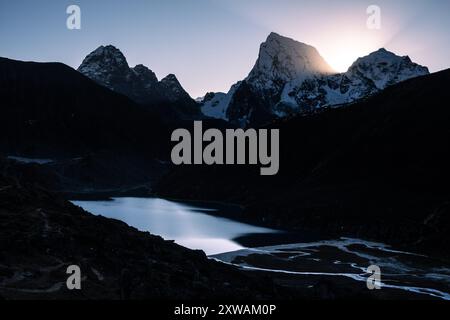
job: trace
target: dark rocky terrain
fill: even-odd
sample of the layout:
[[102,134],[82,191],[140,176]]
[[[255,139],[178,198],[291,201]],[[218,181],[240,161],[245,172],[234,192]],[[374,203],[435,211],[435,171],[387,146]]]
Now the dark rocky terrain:
[[[395,289],[368,291],[364,282],[355,281],[346,277],[326,276],[295,276],[287,274],[258,271],[247,271],[207,258],[203,252],[190,250],[146,232],[141,232],[119,221],[93,215],[47,191],[22,177],[8,177],[0,172],[0,300],[91,300],[148,299],[165,300],[244,301],[292,301],[299,299],[426,299],[430,297]],[[81,270],[81,290],[69,291],[66,286],[67,268],[71,265],[78,265]]]
[[316,230],[327,236],[353,236],[376,240],[401,246],[410,251],[425,251],[440,257],[450,257],[447,246],[450,232],[449,214],[450,192],[448,182],[450,178],[450,111],[448,107],[449,99],[450,70],[409,80],[393,86],[367,100],[345,107],[274,122],[269,127],[280,128],[280,171],[276,177],[260,177],[258,167],[240,166],[180,167],[170,173],[160,181],[157,191],[161,195],[171,197],[234,202],[245,206],[245,213],[234,218],[279,228]]
[[[203,252],[189,250],[155,236],[138,231],[121,222],[93,215],[75,206],[32,184],[21,182],[0,174],[0,297],[8,299],[118,299],[167,298],[178,299],[205,298],[246,298],[257,299],[283,297],[288,297],[287,293],[278,292],[270,280],[258,278],[241,272],[234,268],[207,259]],[[71,264],[79,265],[82,272],[82,291],[69,291],[66,287],[66,269]]]
[[[36,182],[50,190],[67,193],[88,194],[99,192],[103,194],[115,194],[132,193],[140,195],[148,195],[153,185],[170,167],[170,135],[175,128],[192,126],[192,120],[181,120],[178,113],[172,108],[166,108],[168,104],[174,103],[184,109],[179,99],[156,103],[152,107],[135,102],[128,97],[99,84],[64,64],[24,62],[0,58],[0,155],[33,158],[52,159],[49,163],[40,164],[8,163],[10,171],[33,178]],[[178,97],[192,103],[185,94],[175,77],[170,76],[158,83],[168,91],[180,90]],[[225,121],[204,119],[204,127],[225,127]]]
[[124,154],[136,153],[156,157],[166,154],[164,146],[157,142],[165,132],[170,133],[157,113],[146,110],[126,97],[101,86],[69,67],[58,63],[43,63],[23,62],[0,58],[0,99],[1,103],[0,132],[0,152],[38,158],[43,157],[76,157],[85,154],[103,151],[120,152]]
[[53,190],[62,191],[90,191],[98,189],[127,189],[145,184],[147,186],[164,172],[170,148],[170,126],[165,123],[161,114],[144,108],[124,96],[97,84],[73,69],[62,64],[23,62],[0,58],[0,154],[7,156],[15,156],[50,159],[54,161],[45,165],[15,165],[13,170],[18,169],[18,173],[34,176],[39,184]]

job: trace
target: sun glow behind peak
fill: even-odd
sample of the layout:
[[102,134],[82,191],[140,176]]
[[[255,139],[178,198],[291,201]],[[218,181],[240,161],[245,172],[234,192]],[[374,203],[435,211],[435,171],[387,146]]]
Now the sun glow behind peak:
[[331,52],[323,55],[324,58],[333,69],[337,72],[341,73],[346,72],[349,68],[358,58],[366,55],[371,52],[361,50],[357,50],[350,48],[337,48]]
[[316,45],[322,56],[336,72],[346,72],[348,69],[358,58],[363,57],[383,47],[384,43],[380,34],[368,34],[365,32],[345,32],[343,33],[338,33],[340,36],[332,38],[329,36],[322,37],[320,41]]

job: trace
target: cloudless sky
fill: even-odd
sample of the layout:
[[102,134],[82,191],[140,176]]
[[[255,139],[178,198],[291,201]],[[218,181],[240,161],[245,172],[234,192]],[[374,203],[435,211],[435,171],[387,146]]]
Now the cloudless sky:
[[[409,55],[413,61],[428,66],[432,72],[450,67],[450,37],[449,0],[346,0],[340,1],[316,0],[147,0],[0,0],[0,56],[21,60],[64,62],[76,69],[87,54],[101,45],[113,44],[123,52],[131,66],[142,63],[154,71],[160,79],[170,73],[174,73],[188,92],[195,98],[209,91],[227,91],[232,84],[246,77],[256,60],[260,43],[273,31],[315,46],[332,67],[339,71],[345,71],[355,59],[383,47],[400,55]],[[71,3],[81,7],[81,30],[67,30],[66,25],[66,9]],[[366,27],[367,14],[365,9],[373,3],[381,8],[381,30],[371,30]]]

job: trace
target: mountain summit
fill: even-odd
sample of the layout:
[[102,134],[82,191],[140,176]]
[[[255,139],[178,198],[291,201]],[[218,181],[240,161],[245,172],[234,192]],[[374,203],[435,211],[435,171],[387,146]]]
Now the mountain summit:
[[184,100],[191,99],[189,95],[184,89],[177,78],[174,74],[170,74],[161,80],[159,84],[165,93],[168,100],[172,102],[175,102],[180,100]]
[[143,65],[139,65],[133,68],[130,68],[126,59],[122,52],[111,44],[107,46],[101,46],[89,54],[83,61],[79,67],[78,71],[98,83],[112,90],[127,96],[136,102],[142,104],[147,104],[157,99],[158,95],[157,88],[158,80],[153,72]]
[[412,62],[410,58],[398,56],[383,48],[364,57],[357,59],[348,70],[347,72],[340,74],[310,77],[296,83],[292,82],[285,87],[280,102],[273,109],[274,113],[280,117],[299,112],[308,112],[325,107],[334,107],[354,102],[367,97],[387,88],[387,87],[412,78],[429,74],[428,68],[424,67]]
[[78,70],[80,72],[95,81],[107,87],[112,90],[117,91],[125,90],[127,85],[127,81],[123,81],[123,77],[129,75],[130,69],[126,59],[122,52],[112,45],[101,46],[89,54],[83,61]]
[[256,63],[246,80],[251,85],[257,88],[265,90],[279,90],[285,83],[296,79],[300,77],[315,74],[326,74],[335,73],[314,47],[308,45],[280,35],[276,33],[271,33],[265,42],[261,44],[258,58]]
[[333,70],[314,47],[280,35],[272,32],[261,45],[256,63],[246,79],[234,85],[228,94],[217,93],[213,99],[208,99],[203,102],[202,110],[205,115],[226,119],[244,126],[252,122],[260,122],[269,121],[272,117],[272,107],[280,101],[283,90],[288,83],[315,76],[329,75],[335,73]]
[[416,76],[429,74],[429,69],[412,62],[408,56],[398,56],[384,48],[382,48],[377,51],[372,53],[365,57],[360,58],[355,61],[346,73],[350,77],[360,74],[373,81],[374,85],[380,90],[384,89],[388,86],[411,78]]
[[390,52],[383,48],[355,61],[346,73],[337,74],[333,70],[314,47],[277,34],[272,32],[265,42],[261,44],[258,60],[246,79],[235,84],[228,94],[221,93],[211,94],[203,101],[202,112],[208,116],[225,119],[242,126],[247,126],[251,124],[262,124],[277,118],[304,112],[309,112],[325,107],[333,107],[350,103],[369,96],[382,90],[389,86],[411,78],[428,74],[428,69],[413,62],[408,56],[402,57]]

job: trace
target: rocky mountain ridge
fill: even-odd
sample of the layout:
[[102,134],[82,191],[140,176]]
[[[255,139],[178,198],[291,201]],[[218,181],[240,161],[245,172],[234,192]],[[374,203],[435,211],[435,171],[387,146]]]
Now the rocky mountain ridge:
[[428,69],[415,63],[407,56],[401,57],[383,48],[357,60],[345,73],[336,73],[332,69],[320,55],[318,51],[313,47],[279,35],[275,33],[271,33],[265,42],[261,45],[258,60],[246,79],[235,84],[227,94],[221,93],[211,93],[202,102],[202,112],[207,116],[224,119],[243,126],[251,124],[263,124],[277,118],[281,118],[295,114],[309,112],[326,107],[334,107],[354,102],[372,95],[392,85],[408,79],[429,74]]
[[189,95],[184,89],[174,74],[169,74],[159,82],[155,73],[147,67],[141,64],[131,68],[122,52],[111,44],[106,46],[101,46],[86,56],[82,63],[77,70],[84,75],[98,83],[116,92],[124,95],[130,98],[137,103],[155,108],[156,107],[171,108],[172,113],[175,113],[182,118],[200,116],[200,111],[198,105]]

